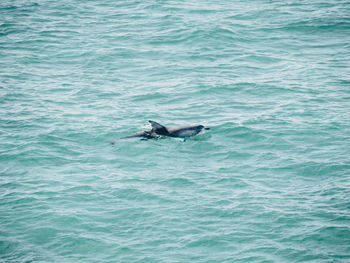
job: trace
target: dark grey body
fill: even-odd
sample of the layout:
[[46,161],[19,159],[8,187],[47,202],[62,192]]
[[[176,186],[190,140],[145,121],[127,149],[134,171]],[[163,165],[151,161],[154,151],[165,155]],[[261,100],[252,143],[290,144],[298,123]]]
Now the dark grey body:
[[122,139],[140,137],[144,139],[148,139],[159,138],[163,136],[182,138],[185,140],[194,136],[198,134],[202,131],[205,130],[210,130],[202,125],[184,126],[170,127],[166,127],[156,122],[149,120],[151,121],[149,121],[152,127],[153,128],[149,131],[145,131],[133,134],[134,135],[127,136],[122,138]]

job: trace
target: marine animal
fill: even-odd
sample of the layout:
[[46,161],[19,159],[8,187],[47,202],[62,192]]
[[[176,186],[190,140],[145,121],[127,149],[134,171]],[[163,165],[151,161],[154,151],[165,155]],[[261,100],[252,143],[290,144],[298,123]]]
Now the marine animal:
[[121,139],[140,137],[143,139],[153,139],[160,138],[165,136],[170,137],[183,138],[184,140],[185,141],[190,138],[195,136],[204,130],[208,130],[211,128],[205,127],[202,125],[180,126],[172,127],[166,127],[154,121],[150,120],[149,119],[149,123],[151,124],[152,129],[148,131],[139,132],[129,136],[123,137]]

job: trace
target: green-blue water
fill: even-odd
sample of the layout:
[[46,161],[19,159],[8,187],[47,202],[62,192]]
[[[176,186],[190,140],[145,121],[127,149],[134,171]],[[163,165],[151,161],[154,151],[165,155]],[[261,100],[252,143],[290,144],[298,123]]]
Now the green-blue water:
[[[166,262],[350,262],[350,2],[345,0],[237,1],[155,1],[1,0],[0,8],[0,262]],[[211,127],[211,131],[184,142],[175,138],[159,140],[120,140],[113,146],[107,142],[143,130],[149,119],[168,125],[202,124]]]

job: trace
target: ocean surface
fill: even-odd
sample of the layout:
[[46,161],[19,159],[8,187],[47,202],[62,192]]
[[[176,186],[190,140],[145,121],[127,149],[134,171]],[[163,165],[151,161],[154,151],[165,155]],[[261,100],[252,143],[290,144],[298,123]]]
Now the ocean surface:
[[[350,2],[343,0],[318,0],[182,1],[174,0],[154,1],[2,0],[0,4],[0,262],[148,262],[153,263],[208,262],[350,262]],[[173,137],[156,140],[117,139],[147,129],[148,119],[168,126],[200,124],[210,127],[210,131],[185,141]]]

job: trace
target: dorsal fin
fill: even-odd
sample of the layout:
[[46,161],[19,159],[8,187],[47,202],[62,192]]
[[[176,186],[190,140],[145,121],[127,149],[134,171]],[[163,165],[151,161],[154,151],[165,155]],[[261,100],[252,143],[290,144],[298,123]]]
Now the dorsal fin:
[[166,128],[164,126],[154,121],[150,120],[149,121],[149,122],[151,125],[153,129],[159,129]]
[[164,135],[169,133],[166,127],[158,123],[151,120],[149,120],[149,124],[150,123],[152,127],[152,131],[160,135]]

